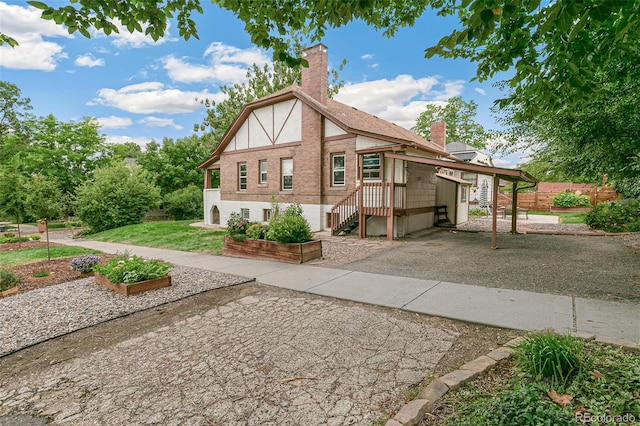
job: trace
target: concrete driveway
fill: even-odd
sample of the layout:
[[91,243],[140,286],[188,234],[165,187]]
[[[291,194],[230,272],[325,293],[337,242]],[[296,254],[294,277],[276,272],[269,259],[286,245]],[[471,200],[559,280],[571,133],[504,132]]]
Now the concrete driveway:
[[459,232],[441,231],[417,238],[400,241],[388,250],[379,250],[364,259],[342,265],[333,265],[336,268],[423,279],[485,286],[615,301],[640,302],[640,256],[622,243],[622,236],[584,236],[519,234],[515,235],[503,233],[498,235],[498,250],[490,250],[491,234],[484,232]]

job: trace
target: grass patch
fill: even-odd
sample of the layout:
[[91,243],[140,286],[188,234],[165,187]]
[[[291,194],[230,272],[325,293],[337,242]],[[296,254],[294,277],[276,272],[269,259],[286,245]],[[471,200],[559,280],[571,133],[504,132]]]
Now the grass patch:
[[[455,392],[446,395],[441,401],[441,406],[452,408],[438,425],[496,425],[500,424],[519,425],[567,425],[592,424],[596,425],[625,424],[635,424],[640,418],[640,353],[627,351],[590,341],[584,342],[568,337],[559,336],[556,342],[545,337],[527,341],[517,349],[522,358],[493,380],[468,383]],[[573,357],[582,367],[566,370],[565,357]],[[547,367],[547,359],[550,367],[558,366],[547,372],[537,367]],[[551,361],[562,358],[562,366]],[[557,376],[559,369],[570,373]]]
[[582,213],[565,213],[559,214],[559,223],[564,224],[584,224],[587,216],[587,211]]
[[[45,247],[22,249],[18,249],[17,246],[15,250],[0,252],[0,265],[5,266],[17,266],[38,261],[47,259],[47,248]],[[83,254],[100,254],[101,252],[95,250],[74,246],[55,246],[50,248],[50,256],[52,259],[57,258],[74,257]]]
[[194,221],[172,221],[150,222],[122,227],[86,236],[85,238],[99,241],[119,243],[192,252],[202,252],[217,255],[221,254],[224,243],[225,230],[212,230],[207,228],[193,227],[188,225]]

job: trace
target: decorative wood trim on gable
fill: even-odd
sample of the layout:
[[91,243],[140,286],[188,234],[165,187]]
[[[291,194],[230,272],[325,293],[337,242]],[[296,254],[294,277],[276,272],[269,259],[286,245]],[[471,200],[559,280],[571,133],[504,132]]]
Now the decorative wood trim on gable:
[[[257,151],[261,151],[270,148],[265,146],[260,146],[262,147],[256,147],[237,150],[229,151],[222,152],[220,155],[222,156],[231,155],[238,153],[244,153]],[[279,147],[289,147],[298,146],[302,144],[302,141],[295,141],[297,142],[292,142],[280,144],[276,145]]]
[[328,141],[326,142],[341,140],[350,139],[356,137],[356,135],[352,133],[345,133],[347,134],[325,137],[324,136],[323,141]]

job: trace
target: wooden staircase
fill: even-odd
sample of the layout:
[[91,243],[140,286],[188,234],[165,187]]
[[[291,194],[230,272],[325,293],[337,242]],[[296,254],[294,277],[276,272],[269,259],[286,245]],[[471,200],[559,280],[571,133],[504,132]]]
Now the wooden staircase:
[[[343,232],[352,231],[359,226],[359,216],[362,214],[367,217],[374,216],[380,216],[387,217],[393,213],[392,204],[390,200],[391,188],[391,184],[387,182],[366,182],[360,185],[343,199],[332,207],[330,215],[331,217],[331,229],[332,235],[337,235]],[[394,195],[396,207],[400,205],[404,206],[405,193],[404,189],[405,185],[396,185],[396,192]]]

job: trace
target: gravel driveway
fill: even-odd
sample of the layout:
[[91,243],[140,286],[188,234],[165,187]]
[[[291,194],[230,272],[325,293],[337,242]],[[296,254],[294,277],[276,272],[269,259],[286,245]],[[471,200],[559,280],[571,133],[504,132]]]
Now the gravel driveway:
[[485,286],[619,301],[640,302],[640,256],[625,236],[586,236],[517,234],[501,233],[497,236],[498,250],[491,250],[491,234],[486,232],[461,232],[439,231],[421,237],[392,242],[391,250],[376,249],[366,258],[331,267],[375,273]]

